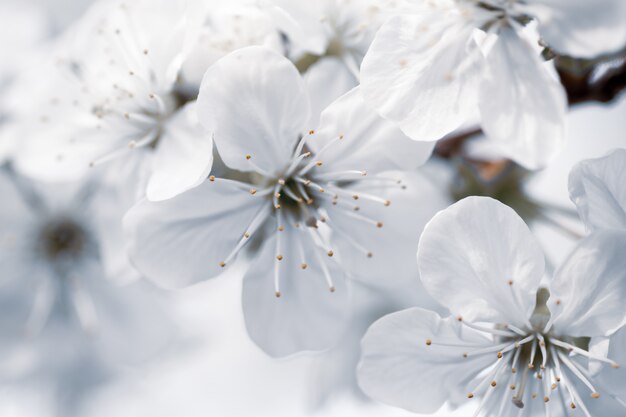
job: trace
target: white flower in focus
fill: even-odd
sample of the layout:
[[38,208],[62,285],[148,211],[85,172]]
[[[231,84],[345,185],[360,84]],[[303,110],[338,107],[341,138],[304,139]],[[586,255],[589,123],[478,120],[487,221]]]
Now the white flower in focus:
[[[587,2],[586,8],[596,8],[594,24],[579,25],[580,16],[556,12],[582,5],[580,1],[528,1],[492,0],[486,1],[452,0],[432,1],[424,0],[415,2],[401,14],[388,20],[379,31],[363,62],[361,76],[364,97],[384,118],[397,122],[408,136],[416,140],[437,140],[472,120],[478,110],[481,126],[497,151],[530,169],[541,168],[557,155],[564,141],[564,119],[567,107],[566,95],[552,67],[541,58],[537,35],[533,33],[534,19],[541,10],[541,17],[537,18],[539,34],[557,22],[574,31],[579,27],[593,27],[604,34],[603,22],[614,21],[614,8],[626,9],[620,2],[609,2],[605,7]],[[619,21],[618,29],[626,30],[626,23]],[[545,17],[545,11],[552,11],[552,21]],[[608,46],[602,42],[596,42],[599,47]]]
[[[57,74],[49,77],[54,80],[43,95],[39,94],[35,117],[22,122],[23,130],[34,130],[28,136],[29,148],[18,152],[17,164],[20,170],[34,176],[46,178],[52,174],[64,179],[83,175],[87,168],[133,152],[137,158],[151,158],[152,168],[146,191],[148,198],[158,200],[169,198],[202,182],[208,175],[212,162],[212,141],[198,123],[195,108],[196,92],[189,95],[180,88],[179,79],[181,68],[199,28],[202,14],[183,1],[158,1],[137,0],[121,3],[98,2],[81,21],[65,35],[58,48],[61,52],[56,55],[70,55],[55,62]],[[36,130],[28,124],[36,125]]]
[[626,232],[626,189],[624,185],[626,181],[626,149],[619,149],[604,157],[582,161],[570,172],[569,185],[570,197],[577,207],[580,215],[588,230],[593,231],[606,229],[611,230],[620,230]]
[[365,280],[393,279],[390,269],[415,249],[419,228],[409,214],[419,202],[419,174],[388,171],[415,169],[429,157],[433,147],[411,141],[365,106],[358,89],[354,89],[330,105],[323,113],[318,127],[308,125],[311,114],[307,89],[297,70],[289,60],[265,48],[250,47],[231,53],[212,66],[204,77],[198,102],[201,123],[212,132],[216,146],[224,163],[238,174],[236,179],[210,177],[204,184],[171,200],[155,203],[141,202],[129,212],[125,220],[130,241],[130,254],[136,266],[149,278],[166,287],[182,287],[216,276],[246,247],[258,248],[244,280],[243,305],[248,330],[253,340],[272,356],[284,356],[298,351],[327,349],[338,338],[347,319],[349,306],[348,278],[352,276]]
[[442,318],[432,311],[416,308],[394,313],[380,320],[370,328],[362,343],[364,352],[359,370],[359,380],[362,388],[375,399],[416,412],[429,413],[436,411],[446,400],[457,406],[464,396],[478,403],[475,415],[502,416],[558,415],[576,410],[590,417],[587,404],[602,397],[617,397],[611,386],[604,385],[594,377],[600,365],[614,371],[619,365],[599,347],[626,322],[623,300],[626,295],[626,243],[619,232],[603,231],[583,239],[556,272],[548,289],[539,287],[544,271],[544,257],[524,222],[510,208],[490,198],[468,197],[437,214],[426,227],[419,245],[418,264],[422,281],[428,292],[450,310],[450,317]]

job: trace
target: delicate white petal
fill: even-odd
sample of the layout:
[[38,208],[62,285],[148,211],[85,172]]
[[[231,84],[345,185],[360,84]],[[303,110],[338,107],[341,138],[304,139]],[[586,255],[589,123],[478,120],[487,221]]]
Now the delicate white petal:
[[162,287],[171,288],[183,287],[218,275],[224,269],[219,265],[237,245],[255,216],[268,202],[263,198],[252,195],[236,182],[218,179],[214,182],[209,181],[175,198],[161,202],[142,201],[130,210],[123,221],[128,242],[128,252],[135,266],[147,277]]
[[[349,317],[349,295],[344,274],[335,261],[327,256],[324,249],[311,243],[305,232],[288,226],[281,234],[282,260],[277,262],[276,237],[267,240],[253,262],[244,278],[242,303],[248,332],[250,336],[265,352],[274,357],[281,357],[304,351],[324,350],[332,347],[343,333]],[[334,292],[331,292],[319,260],[314,255],[315,250],[320,254],[320,258],[333,279]],[[276,297],[274,281],[276,263],[279,271],[279,285],[280,297]],[[299,245],[303,245],[307,266],[305,270],[300,266],[304,262],[298,249]]]
[[388,315],[374,323],[369,329],[362,341],[362,358],[357,371],[359,385],[368,395],[377,400],[418,413],[434,413],[455,392],[467,393],[466,382],[494,362],[494,355],[486,355],[464,358],[463,354],[468,350],[467,344],[484,345],[490,344],[487,339],[473,330],[464,326],[453,317],[443,319],[436,313],[419,308],[413,308]]
[[321,113],[335,100],[358,85],[358,81],[341,59],[337,57],[330,56],[322,58],[310,67],[306,72],[304,77],[308,87],[312,105],[312,117],[311,126],[318,126]]
[[419,16],[400,16],[390,19],[378,32],[363,62],[361,69],[361,78],[363,93],[367,103],[377,109],[385,118],[399,123],[403,131],[414,140],[436,141],[460,126],[474,111],[476,104],[477,88],[481,70],[482,55],[471,38],[472,29],[456,16],[423,14]]
[[563,88],[539,57],[538,53],[512,29],[501,31],[493,48],[487,56],[489,70],[481,86],[479,105],[483,129],[489,138],[494,141],[505,155],[529,169],[536,169],[544,166],[557,155],[563,145],[565,117],[567,106],[567,99]]
[[280,55],[264,47],[253,46],[238,50],[221,59],[208,70],[203,80],[198,99],[198,112],[200,123],[213,133],[213,139],[223,160],[230,168],[246,171],[255,170],[245,156],[250,155],[253,164],[272,174],[277,174],[288,165],[294,149],[310,118],[310,105],[305,83],[292,63]]
[[[622,327],[621,329],[611,336],[608,340],[608,348],[606,352],[606,356],[618,364],[619,368],[612,367],[611,365],[605,365],[599,373],[600,374],[594,375],[600,386],[599,389],[603,398],[609,399],[612,393],[621,399],[622,403],[626,405],[626,327]],[[624,410],[623,406],[617,410]],[[601,404],[606,407],[608,404]],[[616,416],[621,414],[611,414]],[[598,409],[604,411],[601,407]]]
[[207,178],[212,166],[213,156],[213,147],[211,137],[198,122],[196,112],[195,103],[191,102],[176,113],[170,121],[166,124],[153,160],[153,172],[148,182],[146,194],[148,199],[152,201],[158,201],[168,199],[200,184]]
[[533,0],[528,2],[531,13],[537,16],[540,22],[539,29],[542,37],[550,47],[559,53],[581,58],[590,58],[598,55],[615,52],[623,48],[626,43],[626,3],[621,0]]
[[374,173],[393,169],[414,170],[428,160],[434,147],[434,143],[423,143],[410,140],[395,124],[382,118],[364,102],[360,87],[356,87],[332,103],[322,114],[319,128],[310,137],[307,143],[311,149],[317,152],[332,141],[336,141],[316,157],[323,161],[323,165],[314,172],[334,172],[348,170],[358,170]]
[[[353,205],[359,207],[357,214],[382,223],[382,228],[355,219],[341,207],[326,203],[324,207],[332,223],[331,228],[334,232],[332,236],[332,245],[344,268],[355,279],[380,288],[397,288],[408,280],[418,280],[418,272],[415,257],[420,236],[425,225],[437,212],[448,205],[447,197],[427,178],[419,173],[388,172],[380,175],[384,178],[401,181],[404,188],[393,182],[377,183],[373,180],[348,186],[355,194],[364,193],[376,195],[390,201],[390,205],[386,206],[381,202],[368,201],[362,198],[355,201],[346,195],[343,199],[349,199]],[[368,251],[372,256],[368,258]]]
[[588,337],[609,335],[626,323],[626,311],[623,306],[626,295],[626,237],[626,232],[614,231],[597,231],[580,242],[562,266],[558,269],[550,286],[551,295],[548,306],[553,316],[554,328],[563,334]]
[[569,179],[569,191],[571,200],[576,204],[580,216],[589,230],[602,229],[613,229],[626,230],[626,176],[626,150],[619,149],[604,157],[581,162],[572,169]]
[[441,303],[450,309],[452,314],[459,315],[468,321],[479,320],[510,323],[519,327],[525,325],[535,306],[537,290],[544,272],[544,256],[524,221],[510,208],[495,200],[483,197],[468,197],[440,212],[427,224],[419,244],[418,253],[418,264],[420,275],[426,289]]

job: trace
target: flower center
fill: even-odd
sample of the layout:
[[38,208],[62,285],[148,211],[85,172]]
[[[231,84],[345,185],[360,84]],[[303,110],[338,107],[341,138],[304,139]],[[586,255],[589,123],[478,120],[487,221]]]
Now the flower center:
[[[225,260],[219,263],[223,268],[228,264],[270,217],[276,219],[277,227],[275,234],[276,240],[274,278],[275,295],[280,298],[280,264],[285,258],[283,239],[284,232],[288,230],[299,236],[288,244],[297,246],[290,249],[294,256],[299,256],[300,267],[307,270],[311,256],[320,267],[330,291],[335,291],[332,277],[324,261],[324,257],[333,257],[335,253],[331,239],[342,238],[366,258],[372,258],[373,252],[364,246],[368,242],[360,242],[352,237],[355,227],[369,227],[375,230],[383,228],[383,222],[367,213],[365,209],[372,204],[387,207],[391,205],[390,201],[368,192],[376,189],[407,188],[400,180],[379,175],[368,176],[366,171],[358,170],[345,170],[337,171],[323,170],[325,152],[333,146],[340,146],[344,135],[338,135],[314,154],[305,148],[306,138],[302,137],[297,145],[290,163],[278,178],[255,164],[254,156],[249,154],[244,156],[261,179],[258,190],[255,185],[238,182],[233,182],[235,187],[248,190],[250,194],[256,198],[265,198],[271,204],[264,204],[252,221],[241,239]],[[367,180],[367,193],[359,185]],[[220,181],[214,176],[210,176],[209,181]],[[304,247],[313,247],[317,250],[306,251]],[[310,131],[309,136],[315,135],[315,131]]]
[[49,223],[44,226],[40,233],[39,240],[40,248],[45,257],[52,260],[64,258],[75,258],[82,255],[87,245],[88,237],[84,229],[78,223],[66,218],[60,218]]

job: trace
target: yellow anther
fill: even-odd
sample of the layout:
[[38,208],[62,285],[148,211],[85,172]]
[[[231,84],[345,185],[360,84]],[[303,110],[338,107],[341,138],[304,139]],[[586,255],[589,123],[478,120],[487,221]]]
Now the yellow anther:
[[426,339],[426,342],[425,342],[427,346],[433,345],[432,344],[432,340],[430,339]]
[[257,191],[255,188],[251,188],[249,191],[251,195],[255,195]]
[[334,253],[332,250],[329,250],[327,253],[328,256],[331,257],[335,254]]
[[279,262],[280,261],[283,259],[283,256],[279,254],[279,255],[276,256],[276,258]]
[[211,175],[210,177],[209,175],[209,180],[212,182],[216,181],[215,180],[215,176]]
[[223,268],[224,267],[226,266],[226,263],[222,261],[220,263],[219,261],[219,266]]
[[311,130],[307,133],[309,133],[309,135],[311,135],[315,134],[315,130]]
[[303,263],[300,265],[301,269],[305,270],[306,268],[307,270],[308,265],[305,263]]
[[391,202],[392,201],[386,200],[385,199],[384,206],[388,206],[386,207],[390,206]]
[[491,382],[491,386],[495,388],[497,386],[497,382],[494,380],[492,381]]
[[246,154],[245,156],[246,160],[250,160],[252,156],[250,154]]
[[472,393],[468,393],[467,396],[468,399],[472,399],[474,396],[474,394]]
[[600,398],[600,394],[596,392],[592,392],[594,393],[591,393],[591,397],[595,399],[596,399]]

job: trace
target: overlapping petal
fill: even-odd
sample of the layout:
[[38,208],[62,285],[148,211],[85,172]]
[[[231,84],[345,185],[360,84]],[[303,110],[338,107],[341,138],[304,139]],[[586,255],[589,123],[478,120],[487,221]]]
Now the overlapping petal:
[[289,164],[294,149],[310,118],[310,103],[305,83],[293,64],[287,59],[267,48],[254,46],[238,50],[221,59],[208,70],[203,79],[198,100],[198,112],[200,123],[213,134],[213,138],[223,160],[231,168],[243,171],[254,171],[256,166],[271,174],[277,174]]
[[569,180],[569,188],[570,198],[576,205],[580,216],[589,230],[604,229],[613,229],[626,230],[626,179],[626,150],[620,149],[602,158],[588,160],[581,162],[571,170]]
[[316,157],[324,162],[315,172],[339,172],[347,170],[361,170],[373,174],[378,172],[397,169],[414,170],[429,159],[435,144],[412,141],[393,123],[384,119],[365,103],[360,87],[356,87],[332,103],[322,114],[319,127],[307,142],[308,146],[316,152]]
[[270,208],[264,198],[251,195],[241,184],[234,181],[217,179],[213,182],[209,181],[173,199],[160,202],[141,201],[127,213],[124,223],[128,244],[128,252],[132,261],[145,276],[164,288],[180,288],[218,275],[224,269],[220,265],[243,237],[252,221],[266,207]]
[[385,118],[397,122],[405,133],[414,140],[434,141],[453,131],[475,112],[477,90],[481,74],[483,57],[472,38],[473,28],[454,12],[439,14],[429,13],[393,17],[384,24],[377,34],[363,62],[361,69],[361,78],[363,93],[367,103],[375,108]]
[[623,304],[626,296],[626,231],[597,231],[580,242],[564,263],[556,272],[550,287],[551,296],[548,305],[551,312],[554,328],[561,333],[576,336],[592,337],[610,335],[626,323],[626,311]]
[[479,104],[482,126],[489,139],[493,140],[505,155],[529,169],[541,168],[557,155],[564,143],[564,125],[567,106],[567,101],[564,89],[534,49],[512,29],[500,30],[497,40],[487,56],[488,71],[481,85]]
[[506,322],[520,327],[526,326],[536,303],[536,293],[544,272],[544,256],[524,221],[510,208],[495,200],[483,197],[468,197],[440,212],[427,224],[419,244],[418,253],[418,264],[421,278],[425,287],[433,297],[451,310],[452,314],[461,316],[468,321],[481,320],[496,322]]
[[213,156],[213,143],[209,134],[203,130],[202,126],[198,123],[195,102],[192,102],[176,113],[170,121],[166,124],[153,160],[153,172],[148,182],[146,193],[148,199],[152,201],[158,201],[170,198],[200,184],[207,178],[212,166]]

